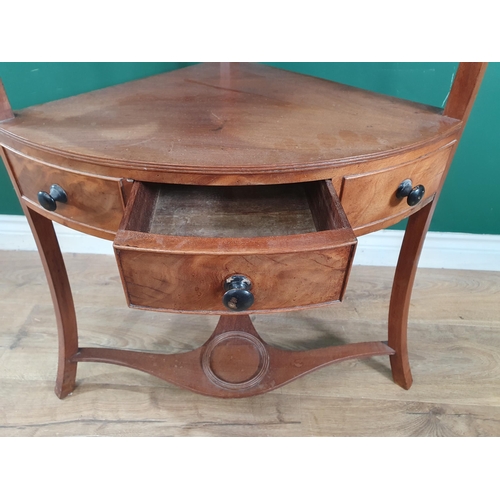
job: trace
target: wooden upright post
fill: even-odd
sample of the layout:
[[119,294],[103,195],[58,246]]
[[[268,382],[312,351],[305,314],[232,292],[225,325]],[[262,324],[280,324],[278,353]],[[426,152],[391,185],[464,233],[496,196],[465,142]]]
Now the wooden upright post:
[[[391,367],[394,381],[406,390],[412,386],[412,377],[409,363],[407,345],[407,326],[411,295],[420,256],[428,229],[440,194],[460,138],[459,136],[451,153],[439,187],[432,201],[409,218],[396,268],[389,308],[388,331],[388,344],[396,353],[390,357]],[[443,114],[463,121],[462,132],[468,118],[485,72],[488,63],[460,63]]]
[[0,122],[8,120],[14,118],[14,114],[11,107],[8,99],[1,79],[0,80]]

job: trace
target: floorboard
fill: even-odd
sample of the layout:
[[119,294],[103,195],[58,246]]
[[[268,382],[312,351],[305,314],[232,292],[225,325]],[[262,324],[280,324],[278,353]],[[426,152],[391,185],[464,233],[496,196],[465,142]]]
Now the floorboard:
[[[248,399],[223,400],[192,394],[141,372],[106,364],[82,363],[78,369],[78,385],[73,394],[61,402],[54,394],[57,353],[56,325],[49,293],[38,255],[34,252],[0,252],[0,436],[500,436],[500,272],[419,269],[411,302],[409,333],[409,351],[415,385],[408,392],[392,383],[388,358],[345,361],[319,370],[273,392]],[[114,258],[108,256],[65,254],[76,305],[82,346],[98,346],[161,352],[178,352],[202,345],[215,326],[217,317],[164,314],[127,309]],[[359,341],[386,339],[387,312],[393,268],[355,266],[343,304],[309,311],[252,317],[258,332],[271,344],[292,350]]]

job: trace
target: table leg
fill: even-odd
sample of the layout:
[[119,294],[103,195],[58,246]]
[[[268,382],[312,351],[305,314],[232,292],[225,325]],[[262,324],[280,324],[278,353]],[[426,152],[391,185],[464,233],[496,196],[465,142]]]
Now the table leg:
[[409,389],[413,382],[408,358],[407,341],[407,333],[408,315],[411,295],[419,259],[430,222],[432,218],[435,201],[433,200],[409,218],[401,248],[395,273],[389,309],[388,332],[388,345],[396,351],[390,358],[391,366],[394,382],[405,389]]
[[57,396],[62,399],[72,392],[75,386],[77,363],[70,360],[78,351],[78,337],[75,310],[70,286],[64,262],[52,221],[32,210],[28,207],[23,207],[34,236],[42,262],[48,283],[55,311],[58,331],[59,345],[59,354],[58,367],[55,391]]

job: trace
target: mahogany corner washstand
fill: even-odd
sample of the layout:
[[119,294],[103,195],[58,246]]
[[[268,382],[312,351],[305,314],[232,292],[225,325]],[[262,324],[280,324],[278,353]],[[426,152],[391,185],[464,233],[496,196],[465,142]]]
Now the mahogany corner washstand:
[[[483,63],[461,63],[444,110],[381,95],[340,84],[256,64],[200,64],[164,74],[13,112],[0,82],[0,150],[39,249],[55,308],[59,338],[59,360],[55,393],[62,399],[74,390],[77,364],[90,361],[112,363],[139,369],[184,388],[217,397],[245,397],[267,392],[315,369],[343,359],[389,354],[394,381],[407,390],[412,382],[407,350],[407,325],[410,297],[421,249],[442,186],[487,65]],[[129,307],[161,311],[220,315],[218,326],[204,345],[188,353],[164,354],[79,346],[76,319],[70,286],[52,221],[91,235],[112,240]],[[409,217],[395,274],[389,309],[388,341],[357,343],[298,352],[278,349],[267,345],[255,330],[248,314],[282,312],[331,304],[343,298],[358,236],[384,228]]]

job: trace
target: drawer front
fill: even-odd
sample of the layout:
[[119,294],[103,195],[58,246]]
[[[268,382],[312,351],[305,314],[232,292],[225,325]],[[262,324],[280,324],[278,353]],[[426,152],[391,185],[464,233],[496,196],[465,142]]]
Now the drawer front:
[[[165,311],[222,314],[243,314],[303,308],[342,300],[356,245],[356,240],[330,181],[278,187],[183,187],[168,185],[135,184],[121,225],[114,240],[114,247],[126,296],[130,306]],[[228,278],[242,276],[247,277],[228,284]]]
[[38,192],[42,191],[49,192],[51,185],[56,184],[62,187],[67,196],[67,203],[56,202],[57,207],[54,212],[47,211],[47,214],[54,214],[53,219],[57,221],[64,220],[72,221],[113,233],[117,231],[124,211],[120,180],[93,176],[73,172],[54,167],[14,153],[5,149],[5,155],[23,197],[39,207]]
[[251,290],[255,301],[246,313],[274,310],[284,310],[336,301],[342,296],[355,246],[347,246],[326,250],[286,254],[230,255],[188,255],[147,252],[117,248],[115,240],[115,250],[128,300],[130,306],[163,310],[225,314],[232,313],[223,306],[224,282],[231,275],[243,275],[249,278],[252,284]]
[[[341,196],[342,205],[352,227],[356,234],[367,231],[370,227],[387,220],[389,225],[404,217],[408,213],[415,209],[436,193],[451,152],[452,147],[447,147],[419,160],[380,171],[344,177]],[[408,206],[407,198],[397,199],[396,191],[401,183],[406,179],[410,179],[413,187],[420,185],[425,186],[425,194],[418,204],[414,206]]]

